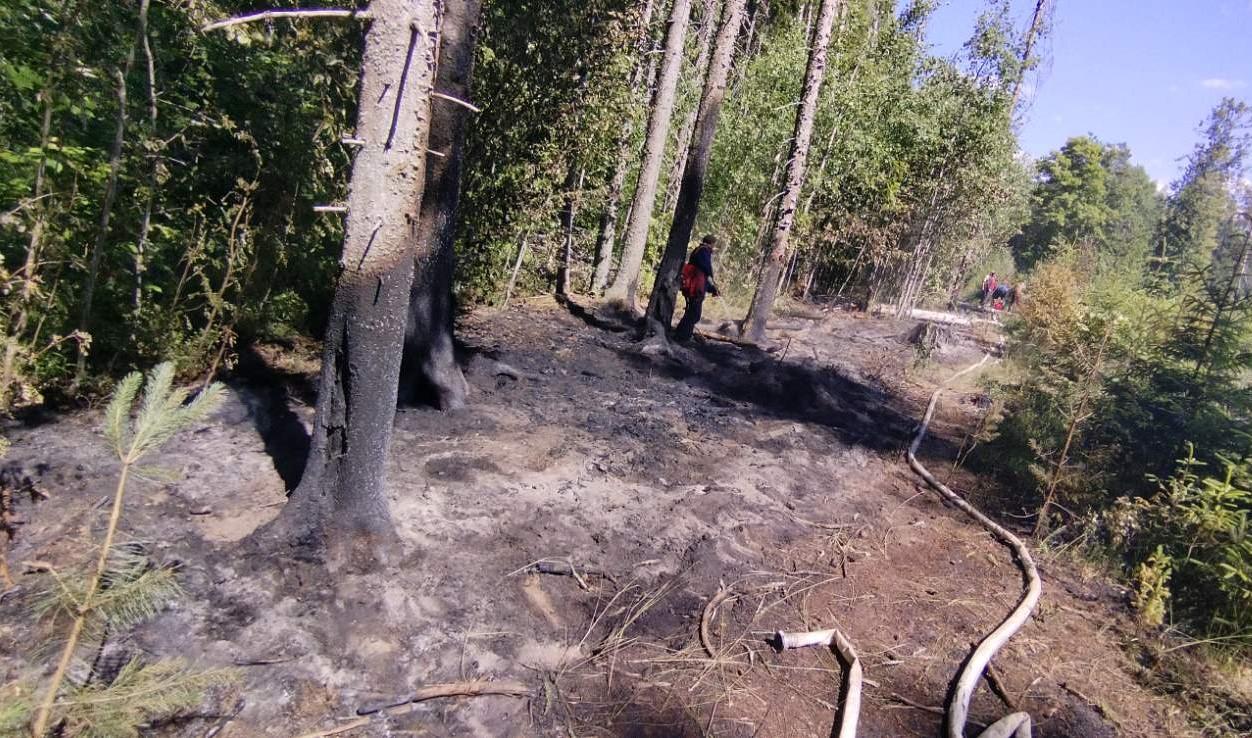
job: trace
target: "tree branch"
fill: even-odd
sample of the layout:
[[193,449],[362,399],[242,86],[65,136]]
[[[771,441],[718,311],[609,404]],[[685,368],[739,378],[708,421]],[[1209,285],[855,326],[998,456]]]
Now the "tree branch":
[[207,24],[201,28],[202,33],[224,28],[278,18],[342,18],[367,20],[370,16],[368,10],[346,9],[299,9],[295,10],[272,10],[234,17]]
[[436,91],[432,91],[431,94],[434,97],[447,100],[470,110],[475,113],[482,113],[481,108],[478,107],[466,101],[448,94],[443,93]]

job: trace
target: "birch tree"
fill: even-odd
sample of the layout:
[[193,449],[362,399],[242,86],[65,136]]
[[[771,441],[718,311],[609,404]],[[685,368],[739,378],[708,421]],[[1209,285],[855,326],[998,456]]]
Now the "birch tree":
[[[617,143],[616,165],[611,175],[599,226],[591,287],[592,292],[602,292],[608,284],[616,235],[619,205],[628,170],[627,160],[630,155],[632,134],[636,124],[633,116],[626,116],[622,121]],[[645,84],[650,83],[651,69],[645,58],[651,49],[652,41],[652,15],[656,4],[655,0],[647,0],[642,7],[639,20],[637,52],[638,56],[632,68],[628,83],[633,102],[643,97],[641,89]]]
[[761,271],[743,331],[749,340],[759,342],[765,340],[764,330],[778,290],[779,278],[786,262],[788,241],[801,193],[819,96],[826,70],[828,49],[839,0],[822,0],[806,71],[801,103],[796,115],[795,129],[783,192],[774,220],[767,258]]
[[719,30],[715,39],[697,115],[689,144],[676,206],[665,250],[659,265],[647,312],[648,332],[663,338],[670,325],[675,307],[678,275],[684,261],[697,216],[718,120],[733,59],[736,41],[744,16],[745,0],[727,0],[724,6]]
[[684,43],[691,9],[691,0],[674,0],[667,27],[665,49],[655,96],[649,118],[641,167],[626,231],[620,266],[606,297],[611,301],[624,303],[633,311],[637,302],[638,282],[654,208],[659,176],[674,105],[676,88],[681,67]]

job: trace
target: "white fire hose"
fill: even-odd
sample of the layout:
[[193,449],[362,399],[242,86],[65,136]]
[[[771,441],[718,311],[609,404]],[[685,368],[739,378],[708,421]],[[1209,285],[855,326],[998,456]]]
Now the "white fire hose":
[[[956,373],[933,393],[917,434],[907,452],[908,464],[939,494],[973,518],[1013,552],[1026,584],[1025,590],[1015,609],[988,635],[980,642],[960,673],[946,709],[946,738],[964,738],[970,702],[978,683],[992,659],[1002,646],[1026,624],[1041,596],[1041,583],[1037,569],[1028,549],[1016,536],[983,514],[935,478],[916,458],[916,453],[924,439],[944,386],[985,364],[991,356],[986,354],[982,360]],[[844,663],[846,694],[842,708],[842,718],[835,738],[855,738],[861,699],[862,669],[854,649],[844,636],[835,629],[792,633],[777,631],[775,645],[781,650],[819,645],[830,647]],[[1001,718],[979,734],[977,738],[1031,738],[1031,718],[1027,712],[1015,712]]]
[[[928,407],[917,434],[907,452],[908,463],[927,483],[946,499],[974,519],[1014,553],[1017,564],[1022,571],[1026,587],[1016,607],[995,629],[980,642],[959,675],[947,708],[946,738],[964,738],[971,698],[989,663],[1000,648],[1025,625],[1036,607],[1041,594],[1041,581],[1031,554],[1019,538],[983,514],[935,478],[916,458],[916,453],[925,436],[944,386],[940,386],[932,395]],[[1004,717],[979,734],[979,738],[1031,738],[1031,719],[1027,713],[1017,712]],[[982,366],[991,356],[986,354],[982,360],[956,373],[945,384]]]

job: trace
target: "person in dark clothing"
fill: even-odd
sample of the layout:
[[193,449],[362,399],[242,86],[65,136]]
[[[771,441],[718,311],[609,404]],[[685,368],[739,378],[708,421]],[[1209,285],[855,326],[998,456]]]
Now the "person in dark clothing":
[[1012,291],[1011,285],[1006,284],[999,284],[992,293],[992,308],[995,310],[1003,310]]
[[716,296],[720,293],[713,281],[713,253],[719,241],[714,235],[705,235],[700,244],[691,254],[682,272],[682,291],[686,301],[686,309],[674,335],[676,340],[684,341],[691,338],[701,317],[703,303],[706,293]]

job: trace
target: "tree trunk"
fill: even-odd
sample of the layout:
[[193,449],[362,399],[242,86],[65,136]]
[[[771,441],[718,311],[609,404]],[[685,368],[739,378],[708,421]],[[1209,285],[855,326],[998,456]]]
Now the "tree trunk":
[[[616,164],[609,182],[606,199],[601,217],[597,239],[595,261],[590,291],[594,293],[602,292],[607,285],[612,263],[613,247],[615,243],[618,210],[628,168],[634,122],[633,116],[625,115],[618,136],[615,160]],[[655,2],[648,0],[643,6],[640,21],[639,57],[633,67],[629,80],[632,100],[637,100],[641,95],[640,85],[646,81],[651,86],[651,74],[655,65],[651,62],[645,64],[645,59],[651,48],[651,19]],[[644,69],[648,70],[647,80],[644,79]]]
[[[699,110],[698,104],[686,116],[675,139],[679,147],[673,160],[666,184],[665,196],[662,201],[662,212],[674,207],[684,172],[687,156]],[[698,39],[698,53],[693,72],[694,79],[701,80],[705,78],[709,63],[713,34],[717,24],[718,0],[704,0],[703,20]]]
[[1020,67],[1013,84],[1012,101],[1010,111],[1015,111],[1018,105],[1022,85],[1027,71],[1032,61],[1031,56],[1036,39],[1041,30],[1047,10],[1047,0],[1037,0],[1033,14],[1032,21],[1027,33],[1023,50],[1020,60]]
[[747,340],[759,343],[765,340],[765,327],[776,296],[779,276],[786,260],[788,239],[799,200],[820,92],[826,69],[826,58],[833,24],[839,0],[822,0],[818,21],[807,67],[801,104],[796,116],[795,130],[783,196],[776,214],[768,260],[760,276],[745,324]]
[[355,137],[363,141],[353,163],[343,250],[324,342],[319,388],[309,455],[304,474],[278,522],[280,532],[293,538],[292,544],[318,550],[327,545],[347,564],[369,566],[387,554],[383,545],[394,536],[384,488],[405,332],[406,312],[413,276],[420,224],[412,211],[423,195],[437,29],[435,0],[375,0],[371,6],[373,18],[365,40]]
[[38,285],[39,255],[47,210],[43,202],[53,106],[53,95],[50,81],[39,94],[43,107],[40,130],[40,159],[36,169],[31,206],[35,214],[29,237],[22,275],[22,288],[19,296],[11,308],[9,318],[9,335],[5,347],[2,366],[0,370],[0,410],[7,409],[11,401],[11,390],[18,380],[17,358],[30,316],[31,304]]
[[[94,295],[98,280],[104,246],[107,239],[120,171],[127,115],[126,77],[133,63],[134,50],[133,45],[123,68],[115,72],[115,81],[117,86],[118,110],[114,138],[110,151],[109,172],[107,178],[96,235],[92,245],[88,276],[84,291],[83,304],[77,329],[88,334],[92,315]],[[77,387],[85,379],[87,351],[86,344],[80,340],[73,386]]]
[[528,246],[528,234],[524,233],[519,244],[518,252],[505,293],[500,306],[503,310],[507,306],[516,283]]
[[[148,155],[151,159],[148,170],[147,179],[148,188],[134,256],[134,283],[132,299],[133,312],[137,318],[142,306],[142,290],[146,248],[151,226],[152,209],[154,204],[157,173],[157,159],[155,153],[150,151]],[[147,20],[149,0],[140,0],[138,38],[145,57],[148,103],[149,136],[155,138],[158,113],[157,104],[154,60],[148,35]]]
[[677,203],[665,250],[659,264],[647,312],[647,330],[651,335],[664,337],[671,324],[676,302],[679,273],[686,258],[688,246],[696,220],[717,124],[734,55],[736,39],[743,21],[745,0],[726,0],[706,76],[678,196]]
[[564,234],[561,265],[558,271],[557,280],[556,295],[563,296],[570,294],[570,276],[574,238],[574,226],[577,215],[577,210],[584,181],[585,170],[578,169],[576,180],[574,176],[574,170],[572,166],[566,181],[565,203],[562,210],[561,221],[562,229]]
[[685,38],[691,9],[691,0],[675,0],[668,22],[665,51],[651,113],[649,117],[643,157],[630,215],[628,221],[620,266],[607,295],[608,299],[623,303],[633,311],[637,300],[639,274],[645,252],[665,146],[672,115]]
[[[405,331],[399,398],[405,405],[423,401],[446,411],[464,407],[469,387],[456,360],[454,338],[455,304],[453,290],[457,212],[460,192],[464,141],[471,109],[447,98],[433,98],[431,104],[428,147],[432,153],[426,154],[426,183],[421,196],[415,258],[415,275],[409,294],[407,327]],[[469,101],[481,0],[445,4],[440,26],[438,59],[435,84],[437,91],[461,101]]]

